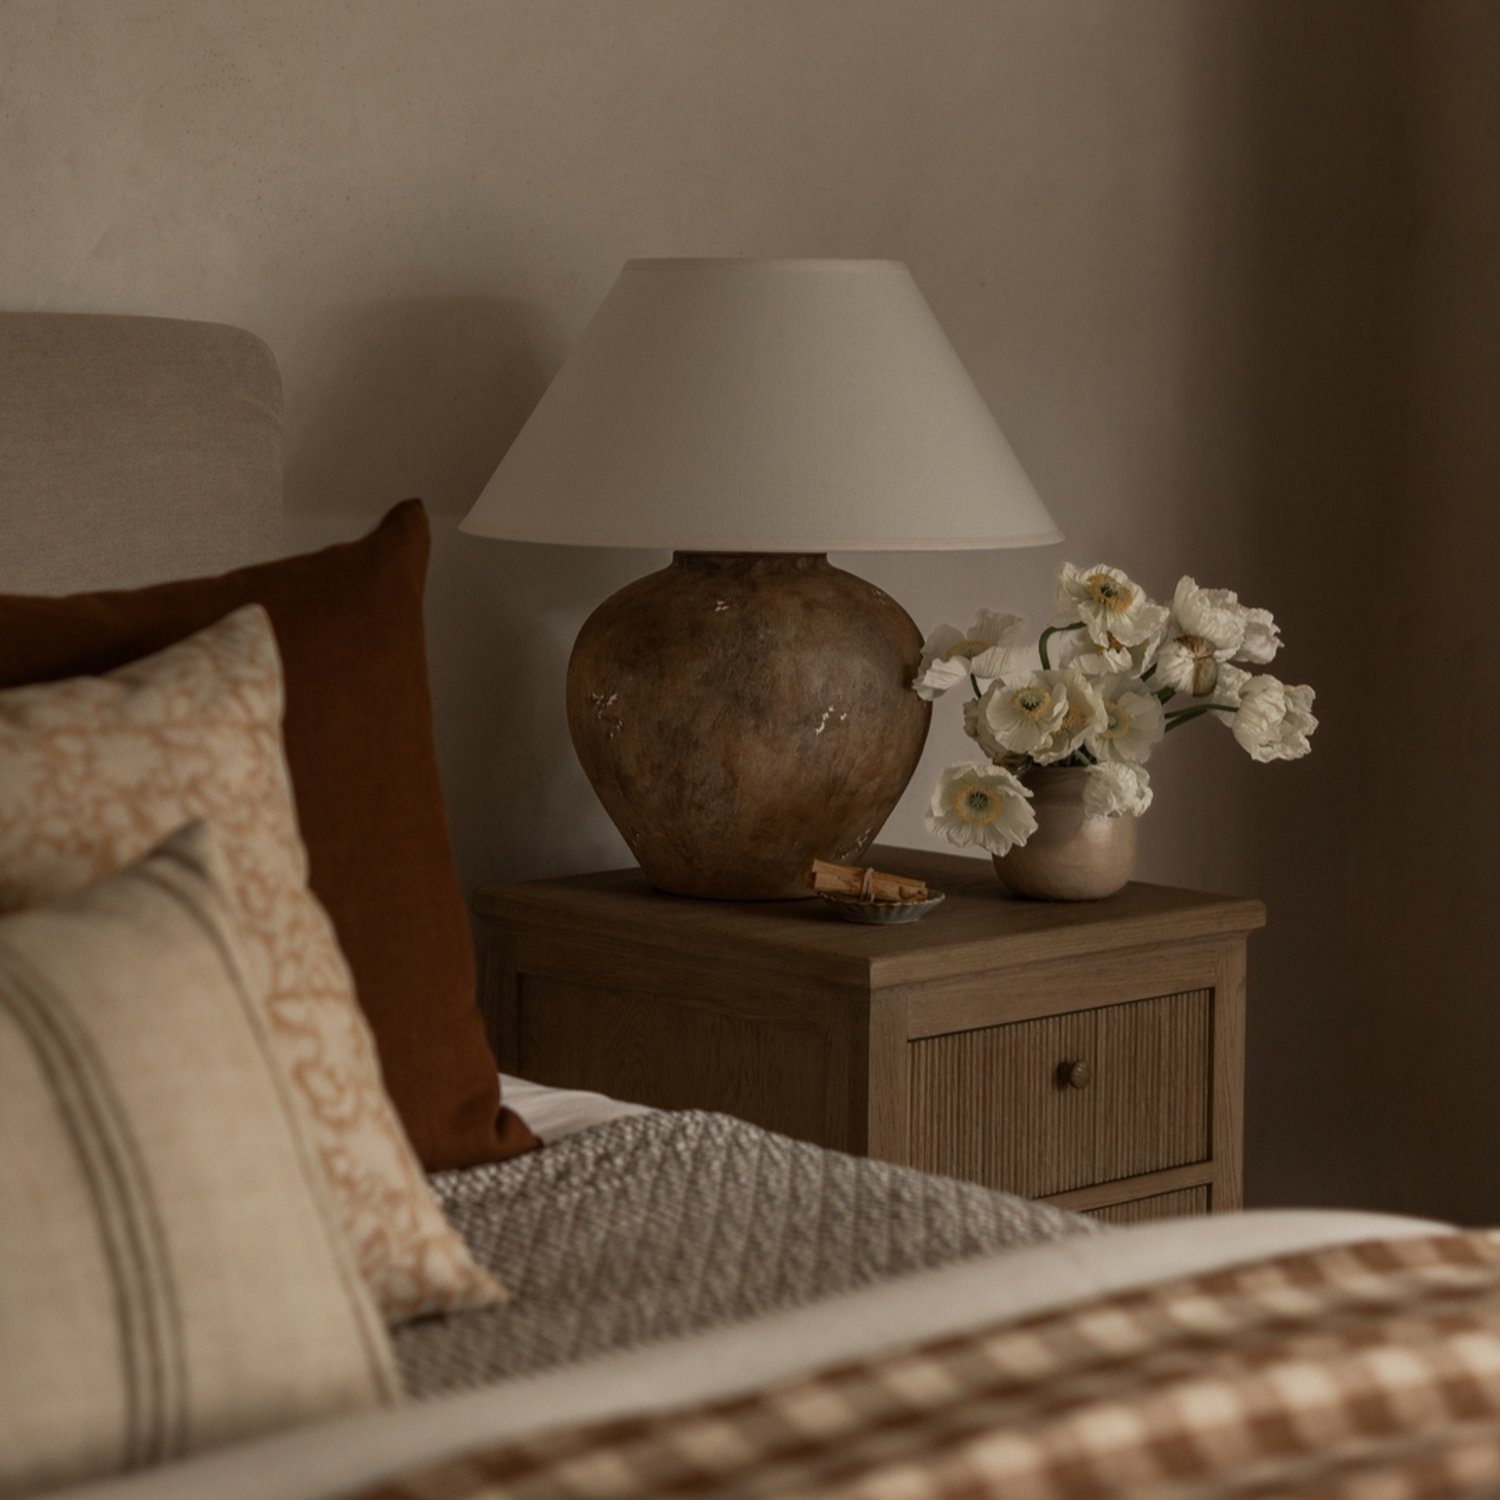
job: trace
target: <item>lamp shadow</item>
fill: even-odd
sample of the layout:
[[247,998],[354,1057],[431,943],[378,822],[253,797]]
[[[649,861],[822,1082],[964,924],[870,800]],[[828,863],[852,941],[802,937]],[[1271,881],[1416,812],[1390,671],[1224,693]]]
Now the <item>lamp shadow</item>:
[[453,822],[455,853],[465,886],[630,865],[628,849],[605,816],[573,752],[566,721],[566,668],[573,641],[588,614],[617,588],[664,561],[664,555],[500,542],[467,536],[446,525],[435,537],[433,577],[442,580],[442,591],[431,593],[428,613],[439,753]]
[[[1256,57],[1266,104],[1260,150],[1261,322],[1258,469],[1267,504],[1260,547],[1295,574],[1294,607],[1317,623],[1305,676],[1319,687],[1316,773],[1272,808],[1272,788],[1260,792],[1255,815],[1282,828],[1279,847],[1263,846],[1267,877],[1279,870],[1288,933],[1264,979],[1271,1008],[1250,1048],[1251,1080],[1271,1121],[1249,1179],[1275,1184],[1283,1201],[1338,1201],[1477,1224],[1500,1218],[1500,1185],[1490,1167],[1500,1114],[1492,1061],[1500,1045],[1493,939],[1500,812],[1487,775],[1488,747],[1500,725],[1500,653],[1484,588],[1466,587],[1500,540],[1494,490],[1500,443],[1495,413],[1496,329],[1500,327],[1500,199],[1492,164],[1500,120],[1500,16],[1492,7],[1412,3],[1377,6],[1265,6]],[[1374,587],[1382,603],[1357,627],[1349,605]],[[1415,722],[1402,719],[1402,697],[1422,706]]]

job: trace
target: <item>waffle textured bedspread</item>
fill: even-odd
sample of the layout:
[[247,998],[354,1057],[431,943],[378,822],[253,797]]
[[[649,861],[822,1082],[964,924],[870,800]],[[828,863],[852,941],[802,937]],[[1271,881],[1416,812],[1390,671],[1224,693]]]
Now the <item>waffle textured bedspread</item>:
[[500,1274],[511,1294],[507,1305],[407,1325],[396,1332],[397,1351],[408,1392],[417,1397],[438,1395],[795,1306],[887,1279],[1012,1247],[1102,1231],[1093,1220],[1006,1194],[789,1140],[725,1116],[699,1112],[664,1112],[609,1122],[514,1160],[433,1177],[443,1207],[481,1263]]

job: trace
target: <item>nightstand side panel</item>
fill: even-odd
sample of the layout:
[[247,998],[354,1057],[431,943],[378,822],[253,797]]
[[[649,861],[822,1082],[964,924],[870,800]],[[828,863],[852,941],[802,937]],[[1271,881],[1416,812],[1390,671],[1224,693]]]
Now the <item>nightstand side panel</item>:
[[1247,942],[1241,938],[1224,942],[1219,948],[1213,1021],[1213,1041],[1215,1087],[1212,1105],[1212,1127],[1216,1172],[1209,1208],[1216,1213],[1243,1208],[1243,1135]]
[[498,1053],[506,1070],[550,1086],[593,1090],[652,1107],[722,1111],[778,1132],[835,1149],[863,1150],[867,1079],[862,1069],[869,996],[814,981],[759,976],[706,962],[700,957],[597,936],[584,945],[489,919],[485,971]]
[[656,991],[573,984],[546,976],[521,973],[518,979],[518,1070],[525,1078],[559,1087],[587,1089],[663,1109],[702,1109],[724,1112],[798,1139],[822,1141],[831,1133],[826,1082],[833,1039],[815,1017],[803,1021],[759,1019],[682,1003]]

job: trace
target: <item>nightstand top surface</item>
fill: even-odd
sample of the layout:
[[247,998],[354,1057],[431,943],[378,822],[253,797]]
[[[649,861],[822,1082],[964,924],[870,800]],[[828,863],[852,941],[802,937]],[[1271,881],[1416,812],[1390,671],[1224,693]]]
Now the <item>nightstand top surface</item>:
[[986,966],[1003,968],[1035,961],[1242,934],[1264,925],[1265,911],[1260,901],[1135,882],[1105,901],[1078,903],[1036,902],[1011,898],[1000,889],[988,860],[877,845],[864,858],[879,869],[920,876],[947,898],[920,922],[887,926],[848,923],[821,900],[750,903],[712,901],[672,896],[653,889],[635,868],[482,888],[475,893],[475,911],[506,926],[542,928],[554,935],[567,926],[579,943],[597,939],[697,952],[741,954],[749,967],[796,967],[836,981],[879,986],[940,978]]

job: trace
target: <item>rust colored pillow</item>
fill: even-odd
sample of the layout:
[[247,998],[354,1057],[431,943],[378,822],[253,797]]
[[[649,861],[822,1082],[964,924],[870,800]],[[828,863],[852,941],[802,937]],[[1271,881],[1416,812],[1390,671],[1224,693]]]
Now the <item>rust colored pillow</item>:
[[500,1105],[496,1068],[476,1005],[473,950],[451,850],[433,741],[422,607],[429,542],[427,518],[419,501],[395,506],[371,535],[359,541],[207,578],[134,590],[60,597],[0,596],[0,688],[100,674],[179,642],[247,603],[261,604],[271,618],[283,662],[286,696],[284,740],[314,892],[328,912],[355,979],[360,1003],[375,1035],[386,1086],[423,1165],[435,1171],[514,1156],[537,1143],[522,1121]]

